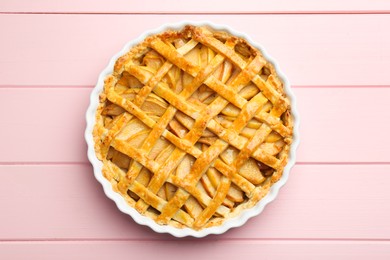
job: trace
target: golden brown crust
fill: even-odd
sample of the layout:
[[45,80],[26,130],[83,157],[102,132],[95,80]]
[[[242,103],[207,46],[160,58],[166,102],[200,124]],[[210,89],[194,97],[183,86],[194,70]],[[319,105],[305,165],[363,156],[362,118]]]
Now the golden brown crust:
[[289,101],[283,89],[283,85],[272,64],[265,60],[260,51],[243,39],[224,32],[213,31],[205,27],[187,26],[182,31],[167,31],[147,38],[116,61],[112,75],[107,77],[96,114],[96,123],[93,132],[97,157],[103,162],[103,174],[112,184],[114,190],[122,195],[127,202],[141,213],[153,219],[160,224],[191,228],[197,230],[222,224],[226,220],[255,205],[267,194],[272,184],[279,180],[287,163],[292,136],[293,123],[291,118]]

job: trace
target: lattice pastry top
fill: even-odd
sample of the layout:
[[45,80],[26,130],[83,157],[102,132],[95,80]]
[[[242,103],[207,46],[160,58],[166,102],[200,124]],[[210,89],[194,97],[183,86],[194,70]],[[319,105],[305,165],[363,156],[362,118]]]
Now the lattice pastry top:
[[279,180],[287,162],[292,136],[293,125],[289,102],[274,67],[262,56],[261,52],[242,39],[223,32],[212,31],[204,27],[186,26],[182,31],[168,31],[147,38],[117,60],[112,74],[106,78],[104,88],[96,115],[96,123],[93,133],[97,157],[103,162],[103,174],[111,183],[114,190],[122,195],[129,204],[143,214],[163,225],[167,224],[177,227],[189,227],[196,230],[218,225],[247,208],[253,207],[268,191],[272,184]]

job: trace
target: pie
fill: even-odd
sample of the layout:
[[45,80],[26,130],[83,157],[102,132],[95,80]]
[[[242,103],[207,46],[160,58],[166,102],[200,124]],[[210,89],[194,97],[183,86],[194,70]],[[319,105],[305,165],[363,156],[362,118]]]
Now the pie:
[[182,228],[186,227],[197,230],[220,225],[231,218],[239,215],[245,210],[254,206],[268,193],[271,186],[281,178],[284,168],[288,161],[290,147],[293,139],[293,118],[291,114],[290,101],[274,66],[254,47],[245,39],[207,27],[189,25],[179,30],[170,30],[147,37],[144,41],[134,46],[124,55],[117,59],[112,72],[104,81],[104,89],[100,94],[93,134],[97,158],[103,162],[102,174],[112,184],[113,190],[121,195],[127,203],[141,214],[152,219],[159,224]]

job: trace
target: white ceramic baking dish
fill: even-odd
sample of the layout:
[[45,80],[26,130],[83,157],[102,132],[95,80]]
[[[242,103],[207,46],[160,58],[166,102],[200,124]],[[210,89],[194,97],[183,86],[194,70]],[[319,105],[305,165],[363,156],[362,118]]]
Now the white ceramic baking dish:
[[[218,25],[211,22],[203,22],[183,21],[183,22],[172,24],[166,24],[154,30],[148,31],[144,33],[136,39],[132,40],[126,44],[122,50],[111,58],[107,66],[98,77],[98,81],[90,96],[90,104],[87,110],[86,115],[87,126],[85,133],[85,138],[88,145],[88,157],[93,167],[95,177],[102,185],[106,195],[115,202],[120,211],[131,216],[138,224],[149,226],[150,228],[159,233],[168,233],[176,237],[183,237],[187,236],[202,237],[212,234],[221,234],[232,228],[242,226],[249,219],[260,214],[264,209],[266,205],[275,199],[280,189],[287,181],[291,169],[295,163],[296,157],[296,152],[299,141],[298,129],[299,127],[299,119],[296,107],[296,99],[291,89],[291,87],[287,79],[281,71],[276,61],[271,57],[267,53],[262,46],[255,42],[247,35],[241,32],[238,32],[226,25]],[[121,195],[113,191],[112,187],[109,181],[102,176],[102,162],[97,159],[94,149],[94,142],[92,132],[95,122],[95,113],[99,103],[99,93],[103,91],[104,80],[108,75],[112,73],[115,61],[135,45],[143,41],[147,36],[160,33],[169,29],[179,30],[189,24],[208,27],[213,30],[224,31],[247,40],[251,45],[260,50],[265,58],[272,63],[277,71],[278,75],[283,82],[286,93],[291,102],[291,107],[294,123],[293,142],[291,146],[288,164],[285,167],[283,175],[279,181],[272,186],[268,194],[262,199],[252,208],[243,211],[240,215],[229,219],[219,226],[208,228],[198,231],[187,228],[181,229],[170,226],[165,226],[159,225],[151,219],[140,214],[135,209],[128,205]]]

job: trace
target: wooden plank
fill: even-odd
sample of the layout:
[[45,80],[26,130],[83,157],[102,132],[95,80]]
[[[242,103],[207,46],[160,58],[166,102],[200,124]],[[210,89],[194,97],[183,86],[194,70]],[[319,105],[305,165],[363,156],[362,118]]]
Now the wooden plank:
[[1,130],[2,136],[6,136],[3,143],[0,147],[0,161],[3,162],[33,162],[37,161],[54,162],[58,161],[65,162],[73,161],[76,162],[86,162],[86,143],[84,139],[84,134],[86,123],[85,118],[85,114],[89,101],[89,94],[92,89],[84,88],[75,89],[39,88],[20,88],[14,89],[2,88],[0,91]]
[[170,241],[84,241],[54,242],[12,242],[0,243],[0,255],[7,259],[40,259],[45,260],[54,258],[59,260],[66,259],[93,259],[97,260],[104,259],[129,259],[129,256],[137,256],[137,259],[156,259],[156,252],[158,252],[158,259],[183,259],[184,254],[186,259],[191,260],[197,260],[201,254],[203,259],[235,259],[244,258],[249,260],[254,259],[269,259],[282,260],[286,259],[297,260],[310,260],[314,259],[321,260],[336,259],[334,260],[357,259],[366,259],[387,260],[390,256],[390,246],[389,241],[378,242],[364,241],[360,242],[352,241],[258,241],[233,241],[217,240],[213,241],[207,240],[174,240]]
[[[298,108],[301,118],[301,144],[298,150],[298,162],[390,162],[390,141],[388,134],[390,127],[390,121],[387,113],[390,109],[390,105],[388,101],[390,94],[390,88],[294,88],[293,90],[297,97]],[[86,145],[84,140],[85,122],[85,114],[89,101],[90,88],[52,88],[0,88],[0,109],[1,113],[0,130],[4,138],[0,147],[0,162],[87,162],[86,151]]]
[[390,85],[390,79],[387,75],[387,69],[390,65],[390,32],[385,25],[390,23],[390,15],[235,15],[85,15],[12,15],[2,14],[0,18],[0,34],[7,36],[2,38],[0,52],[0,85],[71,86],[90,86],[95,84],[101,70],[107,65],[110,58],[121,49],[126,42],[137,37],[147,30],[156,28],[167,22],[177,22],[185,20],[210,20],[215,23],[226,24],[237,30],[248,34],[257,42],[263,45],[271,56],[278,60],[281,68],[295,86],[361,85]]
[[3,12],[64,13],[351,13],[372,12],[376,13],[388,12],[390,9],[390,5],[388,1],[369,1],[359,0],[339,1],[335,0],[314,2],[307,0],[301,0],[292,2],[287,0],[265,1],[267,0],[249,1],[238,4],[237,1],[231,0],[197,1],[188,1],[184,2],[179,0],[166,0],[162,1],[154,0],[149,0],[140,2],[121,0],[115,0],[108,2],[103,0],[61,1],[38,0],[33,2],[26,0],[11,1],[10,0],[0,2],[0,8]]
[[[245,239],[245,243],[251,239],[287,239],[390,240],[390,226],[388,221],[390,217],[390,192],[388,185],[390,178],[390,165],[297,165],[292,170],[289,181],[281,190],[276,200],[269,204],[261,215],[252,219],[242,227],[233,229],[217,238],[220,239]],[[139,225],[132,221],[130,217],[120,212],[112,201],[105,197],[101,186],[94,178],[91,167],[87,165],[1,165],[0,170],[0,205],[2,209],[0,227],[0,240],[117,240],[160,240],[173,239],[170,235],[157,234],[150,229]],[[217,237],[211,236],[205,239],[212,242]]]

